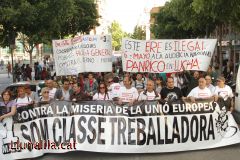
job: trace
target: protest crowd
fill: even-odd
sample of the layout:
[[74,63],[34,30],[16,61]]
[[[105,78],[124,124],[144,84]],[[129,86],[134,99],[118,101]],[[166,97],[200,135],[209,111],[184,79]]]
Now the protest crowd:
[[4,106],[3,114],[0,118],[0,120],[8,116],[14,115],[16,111],[16,108],[32,104],[37,105],[42,102],[50,102],[53,100],[74,101],[75,102],[93,100],[114,100],[118,105],[129,103],[131,106],[135,101],[150,100],[173,101],[178,100],[187,99],[194,103],[196,99],[207,99],[212,98],[216,101],[220,98],[232,105],[227,109],[233,112],[233,102],[234,94],[231,87],[226,84],[226,80],[223,75],[218,75],[210,65],[207,72],[199,71],[185,71],[174,73],[135,73],[123,72],[121,68],[121,62],[118,61],[116,64],[113,64],[112,72],[103,72],[95,73],[91,72],[87,73],[80,73],[75,76],[56,76],[54,73],[52,77],[49,71],[53,69],[48,64],[43,67],[36,62],[34,67],[35,73],[34,78],[31,77],[32,70],[28,65],[20,67],[16,64],[13,70],[13,74],[20,79],[25,80],[44,80],[45,82],[44,86],[40,89],[38,94],[31,90],[29,85],[27,85],[18,87],[16,97],[12,96],[13,93],[7,90],[2,92],[2,101],[0,106]]
[[[16,64],[12,69],[13,77],[19,82],[8,86],[1,94],[0,109],[0,137],[8,137],[3,139],[3,150],[4,156],[18,156],[9,146],[12,142],[17,143],[19,138],[25,143],[34,143],[43,140],[48,140],[54,142],[53,149],[56,149],[59,144],[66,144],[77,143],[76,150],[119,153],[135,153],[176,151],[211,148],[233,144],[240,142],[238,100],[239,86],[235,87],[230,82],[233,78],[233,65],[229,62],[224,64],[224,68],[217,68],[212,56],[217,41],[213,39],[173,40],[161,40],[143,41],[123,38],[121,54],[117,55],[112,53],[111,36],[91,36],[87,35],[64,40],[53,40],[54,62],[46,59],[42,62],[36,62],[32,68],[29,64]],[[38,147],[35,151],[40,155],[53,152],[49,148],[45,151]],[[26,157],[26,153],[33,153],[30,147],[29,149],[19,153],[22,157]],[[58,153],[65,152],[60,149]]]

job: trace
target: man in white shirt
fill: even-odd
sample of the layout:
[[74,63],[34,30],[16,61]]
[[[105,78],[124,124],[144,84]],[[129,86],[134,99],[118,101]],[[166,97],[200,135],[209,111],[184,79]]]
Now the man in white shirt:
[[146,90],[141,92],[139,96],[138,100],[155,100],[160,99],[160,95],[153,89],[155,88],[154,83],[152,80],[148,80],[146,88],[147,86],[147,89]]
[[131,106],[134,102],[135,101],[136,101],[139,95],[138,96],[138,92],[136,88],[134,87],[132,87],[131,82],[132,84],[130,77],[124,77],[123,84],[124,82],[124,87],[121,87],[120,90],[120,94],[118,95],[120,95],[119,99],[120,97],[119,102],[120,104],[125,103],[129,103]]
[[207,88],[210,89],[211,93],[213,94],[215,90],[215,88],[212,84],[212,77],[210,75],[206,75],[205,77],[206,83]]
[[69,101],[72,94],[73,92],[71,88],[70,90],[69,84],[69,80],[65,79],[63,81],[63,87],[57,90],[55,94],[54,99],[61,100]]
[[198,82],[199,82],[199,83],[198,87],[193,88],[190,93],[189,93],[187,97],[191,99],[190,100],[194,103],[195,102],[195,98],[207,99],[208,98],[212,97],[212,93],[211,92],[206,86],[206,80],[204,78],[200,78]]
[[227,85],[225,83],[225,78],[221,76],[217,78],[217,85],[214,92],[214,98],[216,102],[219,99],[217,98],[221,98],[225,101],[229,100],[230,104],[229,103],[230,107],[230,111],[234,110],[233,109],[233,105],[232,98],[234,97],[232,89]]
[[112,99],[113,98],[121,96],[118,94],[120,94],[120,90],[121,86],[119,82],[119,78],[118,77],[114,77],[113,79],[113,83],[109,86],[109,91],[111,95]]
[[54,85],[53,84],[53,80],[46,80],[45,83],[49,90],[49,98],[53,99],[57,90],[57,89],[53,87]]

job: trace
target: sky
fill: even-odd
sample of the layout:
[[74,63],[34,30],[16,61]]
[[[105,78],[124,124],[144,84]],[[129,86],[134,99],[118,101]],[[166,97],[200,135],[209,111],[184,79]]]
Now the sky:
[[135,26],[136,25],[146,20],[146,14],[144,14],[144,9],[147,8],[151,8],[155,5],[156,6],[163,6],[167,0],[106,0],[106,5],[107,3],[105,10],[105,14],[108,20],[108,21],[113,22],[111,21],[115,20],[121,24],[123,30],[129,33],[132,33]]

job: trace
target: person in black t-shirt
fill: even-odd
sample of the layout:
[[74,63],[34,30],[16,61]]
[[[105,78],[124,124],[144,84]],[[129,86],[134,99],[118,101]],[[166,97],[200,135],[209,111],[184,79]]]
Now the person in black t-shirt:
[[168,79],[167,77],[167,86],[162,89],[160,93],[162,99],[166,100],[167,101],[171,101],[178,100],[182,98],[182,93],[180,89],[180,88],[174,86],[174,81],[173,77],[169,77]]

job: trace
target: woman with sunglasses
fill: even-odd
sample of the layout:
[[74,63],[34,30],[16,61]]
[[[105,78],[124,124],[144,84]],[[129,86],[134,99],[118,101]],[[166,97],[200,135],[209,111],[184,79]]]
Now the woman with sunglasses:
[[49,95],[49,91],[48,87],[44,87],[43,89],[42,87],[41,93],[41,97],[39,99],[40,102],[50,102],[52,100]]
[[14,115],[15,115],[16,111],[16,104],[14,100],[12,100],[12,96],[10,91],[8,90],[4,90],[6,91],[3,91],[1,95],[2,97],[2,101],[0,103],[0,124],[1,122],[4,118],[10,117]]
[[112,98],[111,98],[106,85],[104,84],[106,83],[101,82],[98,87],[97,89],[97,93],[93,96],[93,100],[112,100]]

